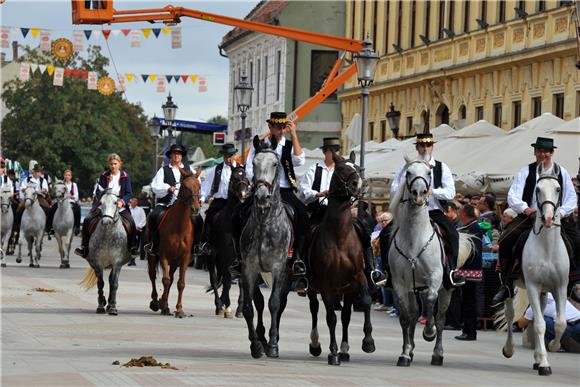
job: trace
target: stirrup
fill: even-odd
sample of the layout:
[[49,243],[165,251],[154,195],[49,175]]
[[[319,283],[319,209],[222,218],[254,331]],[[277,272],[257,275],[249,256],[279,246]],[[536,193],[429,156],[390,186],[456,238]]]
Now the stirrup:
[[74,250],[74,253],[78,255],[83,258],[86,258],[86,252],[84,247],[82,246],[78,247]]
[[458,270],[456,269],[449,271],[449,280],[453,288],[454,287],[460,287],[464,285],[465,284],[465,280],[462,276],[456,280],[455,281],[453,277],[454,273],[458,272]]
[[371,273],[371,279],[374,285],[378,287],[385,287],[387,282],[387,274],[379,270],[373,270]]
[[300,297],[305,297],[307,292],[309,283],[306,277],[300,277],[291,282],[291,290],[297,293]]
[[302,276],[306,275],[306,265],[301,259],[297,258],[296,259],[293,263],[291,268],[293,277],[294,276]]

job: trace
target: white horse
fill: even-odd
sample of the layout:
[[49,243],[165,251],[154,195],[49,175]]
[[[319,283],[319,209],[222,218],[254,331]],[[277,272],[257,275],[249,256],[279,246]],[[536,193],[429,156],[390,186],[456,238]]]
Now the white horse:
[[[551,292],[556,303],[555,337],[548,345],[549,351],[557,351],[560,347],[560,341],[566,326],[565,314],[566,292],[569,275],[569,256],[561,235],[560,193],[561,189],[558,179],[560,168],[555,164],[545,170],[543,164],[539,164],[537,168],[536,202],[537,208],[534,225],[524,246],[522,257],[522,272],[524,280],[534,317],[535,342],[534,361],[533,367],[541,375],[546,376],[552,373],[547,357],[544,338],[545,328],[545,322],[542,317],[546,304],[546,292]],[[514,352],[512,326],[514,318],[513,298],[508,298],[505,302],[505,313],[507,322],[508,334],[506,343],[502,351],[505,357],[510,358]],[[518,287],[523,288],[524,284],[518,280]]]
[[[442,336],[446,313],[450,300],[452,290],[443,287],[443,244],[430,222],[427,206],[431,181],[431,169],[426,156],[412,161],[406,156],[406,183],[401,185],[391,202],[390,210],[393,214],[395,230],[391,239],[388,257],[394,287],[400,303],[400,320],[403,336],[403,349],[396,366],[410,366],[414,355],[414,331],[420,312],[420,305],[417,300],[419,292],[426,292],[427,322],[423,331],[423,337],[427,342],[436,339],[431,365],[442,365],[443,361]],[[457,268],[461,267],[471,253],[473,246],[470,236],[460,233],[458,261]],[[437,311],[435,316],[434,305],[437,304]]]
[[[46,216],[44,211],[40,205],[38,199],[38,195],[34,184],[29,183],[25,189],[24,198],[25,209],[22,216],[20,231],[22,237],[26,240],[28,247],[28,254],[30,258],[29,267],[39,267],[39,261],[41,257],[41,252],[45,226],[46,220]],[[21,262],[21,254],[22,244],[20,241],[17,262]],[[33,243],[34,245],[36,254],[33,257]]]
[[60,180],[57,180],[54,187],[55,196],[58,206],[54,216],[53,227],[58,244],[61,261],[60,268],[70,268],[69,259],[70,251],[72,243],[73,235],[74,217],[71,204],[69,198],[69,190],[64,182]]
[[7,241],[10,236],[14,220],[14,216],[11,205],[12,201],[12,192],[10,188],[6,185],[4,185],[0,194],[1,219],[0,222],[0,241],[1,267],[6,267],[5,258],[5,240]]

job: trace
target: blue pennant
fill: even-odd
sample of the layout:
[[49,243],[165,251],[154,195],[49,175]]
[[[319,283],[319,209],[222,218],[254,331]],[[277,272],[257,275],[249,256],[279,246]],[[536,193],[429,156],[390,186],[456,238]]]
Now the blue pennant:
[[92,30],[84,30],[84,34],[85,34],[87,40],[89,40],[90,37],[92,33]]
[[149,76],[149,74],[142,74],[141,76],[143,80],[143,82],[147,82],[147,80]]
[[169,84],[170,82],[171,84],[171,80],[173,79],[173,76],[171,75],[167,75],[165,76]]
[[156,38],[158,38],[160,34],[161,30],[160,28],[153,28],[152,31]]
[[25,39],[30,29],[28,28],[20,28],[23,36]]

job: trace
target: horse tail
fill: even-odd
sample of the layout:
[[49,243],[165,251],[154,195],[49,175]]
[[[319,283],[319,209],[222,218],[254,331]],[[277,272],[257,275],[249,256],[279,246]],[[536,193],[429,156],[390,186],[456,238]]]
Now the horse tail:
[[461,268],[464,265],[475,249],[475,245],[473,241],[474,236],[470,234],[463,233],[459,233],[459,247],[457,264],[457,268]]
[[[528,294],[526,289],[522,288],[518,288],[513,299],[514,318],[514,322],[522,316],[527,308],[529,304]],[[507,331],[507,324],[505,306],[504,302],[496,311],[494,314],[494,322],[497,330],[502,331]]]
[[98,279],[96,275],[95,270],[91,267],[89,267],[86,272],[83,278],[79,283],[79,285],[85,289],[85,291],[87,291],[95,287],[97,283]]

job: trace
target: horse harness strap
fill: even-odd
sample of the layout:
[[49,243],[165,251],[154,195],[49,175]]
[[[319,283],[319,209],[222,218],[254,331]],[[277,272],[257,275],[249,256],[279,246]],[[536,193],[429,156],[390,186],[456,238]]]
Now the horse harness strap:
[[222,172],[224,167],[224,161],[216,166],[211,188],[209,196],[213,196],[219,190],[219,186],[221,181]]
[[394,233],[393,238],[394,245],[398,253],[406,259],[411,264],[413,283],[413,288],[416,293],[427,288],[426,286],[418,288],[417,289],[415,275],[415,270],[416,264],[423,253],[427,248],[432,241],[436,233],[434,228],[429,240],[428,240],[415,257],[410,257],[403,252],[399,247],[396,240],[396,235],[399,230],[398,228]]

